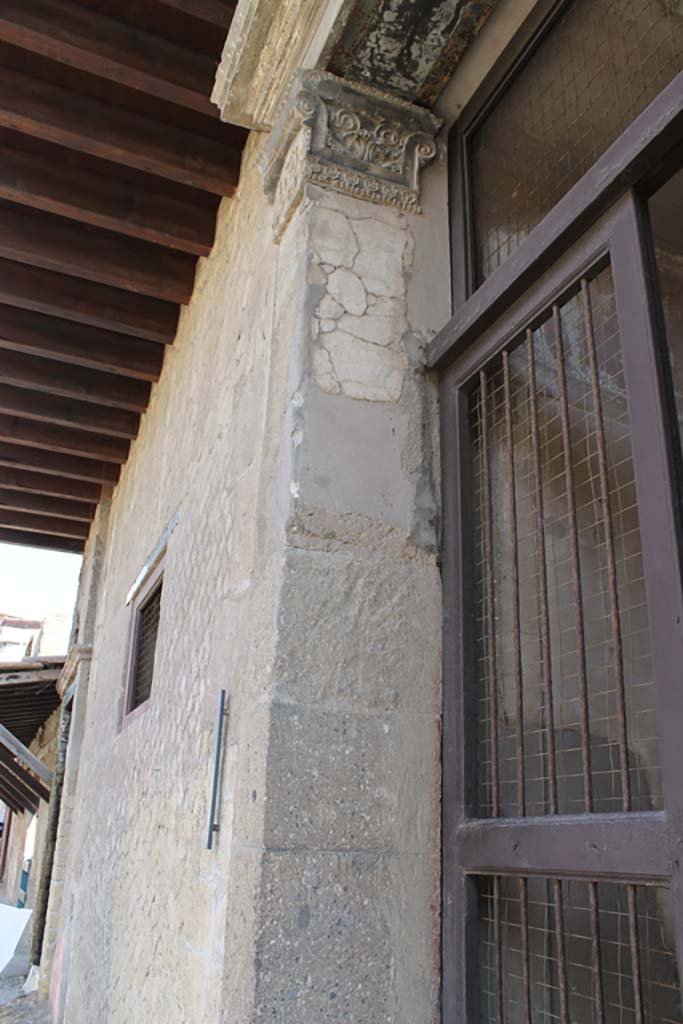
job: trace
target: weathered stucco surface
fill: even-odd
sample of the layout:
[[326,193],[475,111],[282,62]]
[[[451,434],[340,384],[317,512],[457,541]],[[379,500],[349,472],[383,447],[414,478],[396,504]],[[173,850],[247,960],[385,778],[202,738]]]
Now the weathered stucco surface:
[[[194,293],[111,504],[105,545],[95,560],[99,584],[80,612],[82,623],[97,609],[92,664],[84,654],[74,721],[80,760],[70,752],[65,787],[68,811],[57,846],[58,884],[48,915],[48,940],[67,1024],[171,1021],[185,1024],[348,1021],[426,1024],[434,1020],[438,987],[440,600],[436,550],[435,392],[420,366],[422,345],[449,315],[444,168],[441,160],[427,172],[421,218],[308,186],[278,246],[273,240],[271,216],[255,162],[260,139],[248,147],[238,195],[222,207],[215,250],[200,266]],[[168,546],[152,699],[140,715],[121,726],[130,612],[125,596],[163,531],[177,515]],[[231,693],[216,847],[205,850],[214,725],[219,688]]]

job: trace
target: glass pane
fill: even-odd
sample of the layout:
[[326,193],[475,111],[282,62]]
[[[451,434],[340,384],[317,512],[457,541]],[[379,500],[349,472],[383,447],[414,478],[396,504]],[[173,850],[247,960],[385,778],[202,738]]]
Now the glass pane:
[[674,395],[678,421],[678,440],[680,445],[683,429],[683,171],[679,171],[673,178],[654,195],[649,204],[651,222],[671,366]]
[[486,369],[470,395],[470,420],[473,520],[475,685],[478,698],[478,815],[485,817],[661,809],[662,800],[649,629],[626,395],[610,267],[576,285],[576,292]]
[[479,283],[495,270],[631,122],[683,68],[683,10],[678,0],[574,0],[473,136],[471,152],[477,266]]
[[[572,1024],[592,1024],[599,1018],[595,1008],[601,999],[607,1024],[636,1024],[636,985],[641,998],[644,1024],[681,1024],[683,1020],[673,929],[671,892],[666,888],[532,878],[499,877],[479,879],[481,1024],[524,1024],[527,997],[532,1024],[544,1024],[562,1020],[562,979],[564,975],[568,1017]],[[528,975],[525,969],[525,949],[528,953]],[[496,1009],[502,1003],[502,1021]],[[632,935],[638,957],[633,956]]]

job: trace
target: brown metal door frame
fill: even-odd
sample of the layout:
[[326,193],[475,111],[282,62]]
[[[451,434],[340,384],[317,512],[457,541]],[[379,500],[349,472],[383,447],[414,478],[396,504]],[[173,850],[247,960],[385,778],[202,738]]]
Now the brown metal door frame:
[[[680,852],[683,841],[683,744],[679,736],[683,715],[683,588],[680,535],[675,487],[676,438],[666,401],[666,356],[657,324],[656,286],[649,257],[647,227],[641,200],[630,191],[590,230],[452,362],[441,378],[444,539],[444,593],[443,976],[443,1020],[447,1024],[478,1020],[477,934],[476,875],[486,874],[622,881],[634,884],[663,882],[674,889],[679,970],[683,978],[683,885],[680,875]],[[610,814],[552,815],[539,818],[473,819],[475,767],[473,687],[466,685],[473,676],[473,641],[470,628],[472,569],[469,563],[470,483],[468,477],[468,389],[482,366],[521,335],[551,305],[559,303],[580,277],[593,275],[608,262],[612,268],[631,423],[631,434],[654,658],[655,684],[666,811]]]

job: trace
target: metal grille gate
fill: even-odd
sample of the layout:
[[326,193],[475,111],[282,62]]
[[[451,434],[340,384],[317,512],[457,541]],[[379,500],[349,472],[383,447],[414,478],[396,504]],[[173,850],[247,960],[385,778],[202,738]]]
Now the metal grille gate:
[[683,805],[680,725],[683,721],[682,588],[669,411],[638,197],[629,193],[454,362],[443,378],[447,592],[451,655],[445,684],[456,686],[445,752],[447,815],[446,955],[454,961],[445,965],[447,1021],[510,1024],[613,1024],[681,1024],[680,967],[683,910],[678,869]]

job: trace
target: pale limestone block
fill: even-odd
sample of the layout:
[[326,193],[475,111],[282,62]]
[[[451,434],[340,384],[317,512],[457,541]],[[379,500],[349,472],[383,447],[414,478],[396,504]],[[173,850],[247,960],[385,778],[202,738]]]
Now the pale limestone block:
[[365,343],[342,331],[336,330],[325,337],[324,341],[325,347],[329,353],[336,378],[345,394],[351,397],[369,401],[388,402],[398,401],[401,393],[406,367],[406,360],[402,355],[394,351]]
[[338,319],[344,312],[343,306],[328,294],[321,301],[317,309],[317,314],[320,318],[331,319]]
[[327,333],[336,329],[337,325],[337,321],[333,319],[323,319],[320,323],[320,329],[323,333]]
[[407,323],[404,317],[395,318],[366,314],[361,317],[357,317],[346,314],[338,322],[339,328],[351,334],[355,337],[371,343],[383,346],[387,346],[398,342],[407,327]]
[[344,268],[340,268],[331,273],[328,282],[328,291],[347,312],[357,315],[364,313],[367,307],[367,298],[364,286],[358,275]]
[[340,213],[326,208],[318,208],[313,211],[312,217],[311,238],[312,247],[320,259],[321,263],[341,267],[351,267],[358,253],[359,247],[352,229],[347,219]]
[[[354,270],[362,279],[367,292],[377,295],[403,298],[405,292],[404,267],[404,254],[407,243],[407,233],[398,225],[385,224],[375,220],[353,221],[354,231],[360,247],[360,251],[354,263]],[[346,307],[348,312],[356,312]]]

